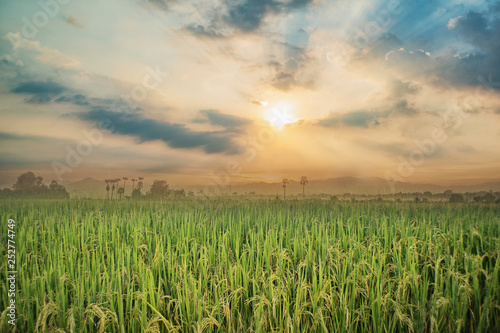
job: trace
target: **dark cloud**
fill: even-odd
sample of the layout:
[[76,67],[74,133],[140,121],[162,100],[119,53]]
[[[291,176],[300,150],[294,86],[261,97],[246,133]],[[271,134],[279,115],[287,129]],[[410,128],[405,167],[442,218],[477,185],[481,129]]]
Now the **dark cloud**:
[[167,144],[173,148],[183,148],[187,149],[196,148],[201,148],[207,153],[218,153],[235,154],[237,151],[237,147],[227,133],[213,132],[201,132],[193,131],[180,124],[174,124],[166,122],[161,122],[145,118],[138,114],[113,112],[101,107],[94,107],[89,111],[79,115],[82,120],[90,121],[96,123],[106,120],[112,123],[113,133],[130,136],[136,138],[141,142],[160,140]]
[[45,82],[39,81],[32,81],[34,82],[29,82],[21,84],[15,88],[11,90],[11,92],[21,94],[38,94],[57,95],[65,91],[66,89],[65,87],[59,84],[49,81]]
[[50,81],[45,82],[39,81],[33,81],[31,82],[23,83],[19,85],[15,88],[11,90],[12,93],[21,94],[28,94],[33,95],[25,100],[27,103],[38,104],[46,104],[50,102],[52,98],[58,95],[67,90],[64,86]]
[[184,27],[184,30],[194,36],[204,38],[211,38],[215,39],[227,37],[221,32],[217,30],[219,29],[213,25],[206,27],[202,25],[198,24],[191,24]]
[[229,131],[236,131],[245,126],[251,124],[251,121],[248,119],[232,115],[222,113],[217,110],[200,110],[201,117],[197,118],[192,121],[195,123],[208,123],[215,126],[221,126],[225,128]]
[[392,102],[391,106],[387,108],[379,108],[371,110],[357,110],[341,114],[337,113],[332,113],[327,117],[318,121],[317,124],[326,127],[337,127],[342,126],[367,128],[377,126],[381,124],[383,120],[392,117],[410,117],[415,116],[420,112],[404,99],[400,99]]
[[284,50],[285,58],[282,62],[274,60],[269,62],[268,65],[273,72],[273,75],[269,82],[272,87],[278,90],[285,92],[298,88],[313,89],[315,85],[314,77],[316,74],[311,70],[307,71],[306,69],[311,65],[311,60],[306,56],[308,35],[307,38],[302,35],[303,30],[301,28],[299,32],[299,37],[297,41],[302,46],[298,46],[287,43],[281,43]]
[[145,3],[155,8],[165,11],[169,10],[171,4],[177,2],[174,0],[143,0]]
[[85,96],[80,94],[75,94],[77,95],[67,96],[62,96],[55,100],[56,103],[69,103],[77,105],[84,106],[90,105],[90,104]]
[[[500,73],[500,18],[494,5],[486,12],[469,11],[466,15],[454,19],[454,25],[449,27],[456,33],[456,37],[461,41],[475,47],[471,53],[456,53],[434,57],[429,53],[422,50],[416,50],[406,49],[397,45],[385,55],[387,67],[414,78],[423,78],[433,85],[446,86],[479,86],[485,81],[490,81],[490,88],[500,89]],[[368,52],[373,59],[381,59],[382,49],[379,53]]]
[[396,97],[401,97],[410,94],[414,94],[421,90],[420,86],[408,81],[394,80],[389,84],[390,92],[391,94]]
[[409,104],[407,100],[399,100],[401,101],[397,101],[392,109],[394,113],[402,115],[413,116],[418,114],[418,110],[416,108]]
[[352,127],[361,127],[366,128],[376,126],[380,124],[380,119],[389,117],[389,112],[371,111],[352,111],[352,112],[341,114],[331,113],[329,117],[328,117],[317,122],[318,125],[326,127],[338,127],[342,125]]
[[226,2],[228,13],[226,20],[227,23],[242,31],[248,32],[253,31],[259,28],[265,16],[269,14],[274,14],[282,12],[288,12],[305,6],[313,2],[310,0],[297,0],[287,1],[265,0],[253,0],[237,1],[227,0]]

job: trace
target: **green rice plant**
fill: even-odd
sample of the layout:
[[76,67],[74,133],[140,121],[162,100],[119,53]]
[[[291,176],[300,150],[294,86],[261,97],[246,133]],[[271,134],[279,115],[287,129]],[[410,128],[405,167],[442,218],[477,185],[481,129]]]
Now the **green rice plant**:
[[[193,200],[167,202],[87,201],[37,201],[7,200],[0,202],[2,221],[16,219],[17,291],[17,316],[15,328],[6,321],[7,284],[0,285],[1,331],[128,332],[397,332],[403,331],[418,332],[471,332],[500,331],[500,208],[496,205],[401,204],[391,203],[333,203],[321,201],[264,201],[246,202],[225,199]],[[1,245],[0,277],[5,281],[7,245],[5,238]],[[7,223],[0,226],[2,235],[7,235]]]

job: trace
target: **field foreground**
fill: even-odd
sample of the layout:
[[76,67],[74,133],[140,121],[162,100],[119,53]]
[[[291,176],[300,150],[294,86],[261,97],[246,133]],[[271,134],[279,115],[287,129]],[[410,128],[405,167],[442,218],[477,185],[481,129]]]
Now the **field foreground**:
[[[1,322],[0,331],[119,332],[203,332],[273,332],[391,332],[402,331],[429,332],[454,331],[475,332],[500,331],[500,207],[495,205],[334,203],[317,201],[305,202],[246,202],[208,200],[204,201],[150,202],[58,201],[0,201],[2,244],[0,300]],[[7,221],[10,217],[16,221],[17,291],[17,318],[15,328],[7,323],[7,262]]]

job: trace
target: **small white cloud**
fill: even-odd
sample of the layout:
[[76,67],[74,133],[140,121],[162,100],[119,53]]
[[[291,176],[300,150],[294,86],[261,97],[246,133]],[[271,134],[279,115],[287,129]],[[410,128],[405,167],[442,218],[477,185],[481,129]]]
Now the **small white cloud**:
[[37,59],[43,63],[47,63],[59,66],[60,67],[66,68],[78,66],[80,63],[79,61],[62,53],[58,50],[42,46],[38,41],[32,41],[25,38],[20,35],[20,33],[15,33],[9,32],[5,37],[7,39],[11,42],[15,53],[19,49],[31,50],[38,53]]
[[462,18],[462,16],[460,16],[450,19],[447,25],[448,28],[451,29],[455,28],[458,21],[458,20]]

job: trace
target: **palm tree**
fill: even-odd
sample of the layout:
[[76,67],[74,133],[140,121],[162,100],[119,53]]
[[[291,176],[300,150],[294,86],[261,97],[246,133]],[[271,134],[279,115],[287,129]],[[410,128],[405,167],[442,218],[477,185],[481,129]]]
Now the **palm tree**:
[[119,194],[119,199],[121,200],[123,195],[125,191],[123,187],[119,187],[121,188],[118,188],[117,193],[118,196]]
[[305,198],[305,186],[308,182],[307,176],[302,176],[301,179],[300,183],[303,187],[303,201]]
[[116,179],[114,179],[110,180],[110,181],[112,185],[111,190],[112,190],[111,193],[111,201],[113,198],[113,194],[116,187],[115,188]]
[[110,187],[109,182],[110,184],[110,179],[105,179],[106,186],[107,196],[108,201],[109,199],[109,193]]
[[143,184],[142,180],[145,178],[142,177],[138,177],[139,181],[138,183],[138,187],[139,191],[141,188],[142,190]]
[[124,177],[122,178],[124,182],[123,190],[125,194],[126,179],[127,181],[128,179],[128,177]]
[[282,181],[282,185],[284,189],[284,199],[286,199],[286,187],[288,183],[289,185],[289,180],[286,178],[285,177]]
[[133,187],[132,194],[135,189],[135,182],[138,180],[134,178],[131,179],[131,180],[133,183]]

